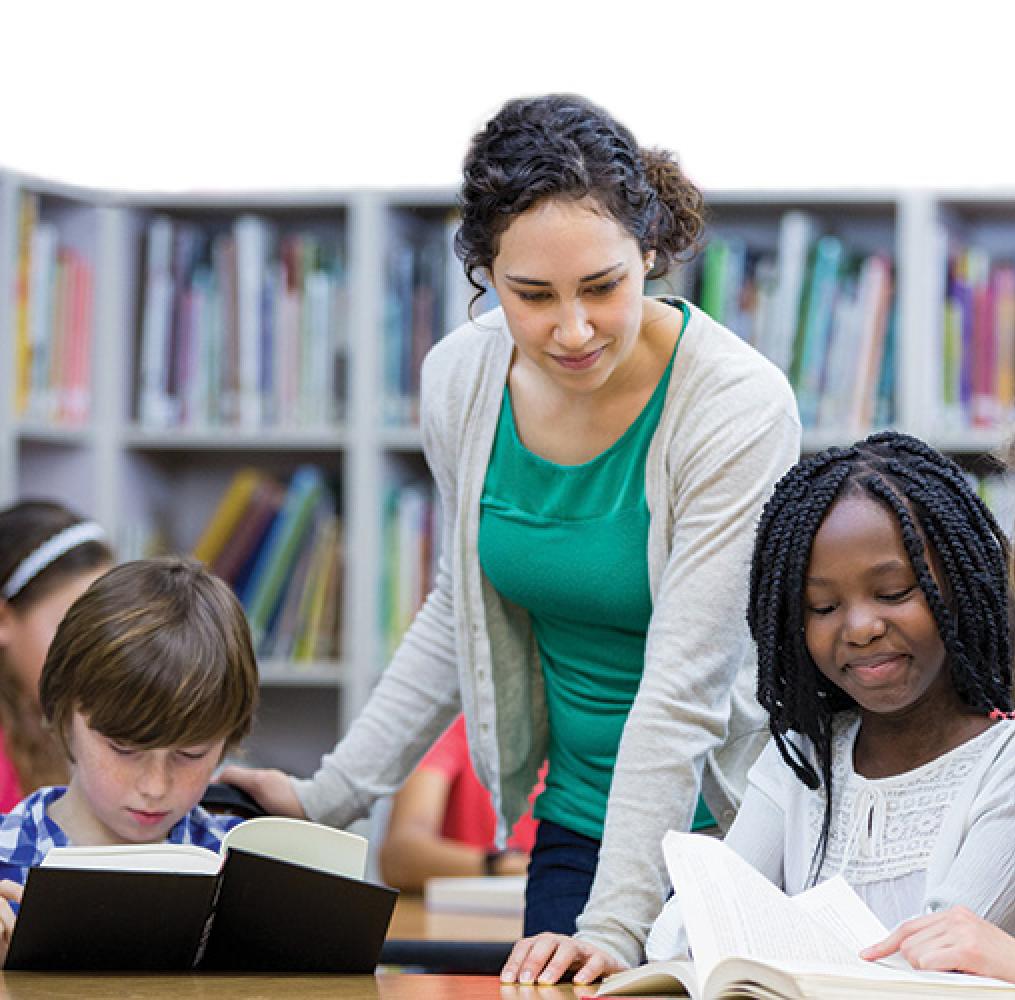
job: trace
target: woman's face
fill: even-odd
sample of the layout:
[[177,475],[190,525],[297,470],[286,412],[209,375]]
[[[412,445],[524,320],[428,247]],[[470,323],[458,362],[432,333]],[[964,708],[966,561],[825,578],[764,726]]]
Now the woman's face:
[[0,600],[0,644],[5,664],[13,673],[22,690],[34,700],[38,699],[39,680],[48,650],[58,626],[71,605],[109,567],[101,567],[95,570],[69,577],[60,582],[44,596],[20,609]]
[[515,218],[501,237],[491,276],[520,356],[568,393],[587,394],[603,387],[629,360],[638,340],[643,319],[644,278],[647,264],[634,238],[610,216],[599,212],[590,200],[545,200]]

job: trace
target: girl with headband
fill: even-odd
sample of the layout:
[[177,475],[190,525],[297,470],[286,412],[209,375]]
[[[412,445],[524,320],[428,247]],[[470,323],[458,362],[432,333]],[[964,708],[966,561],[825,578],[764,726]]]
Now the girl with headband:
[[44,727],[37,686],[45,657],[57,627],[70,605],[113,563],[113,555],[100,525],[83,519],[57,502],[25,501],[0,511],[0,812],[5,812],[37,787],[66,781],[66,762],[57,742]]

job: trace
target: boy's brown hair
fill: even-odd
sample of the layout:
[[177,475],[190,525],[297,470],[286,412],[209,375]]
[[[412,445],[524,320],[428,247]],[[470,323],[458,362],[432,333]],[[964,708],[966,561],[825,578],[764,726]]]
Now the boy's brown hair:
[[45,716],[70,756],[67,736],[73,711],[79,711],[93,730],[130,747],[147,748],[196,745],[225,738],[227,750],[240,742],[249,731],[258,699],[258,673],[248,625],[238,600],[228,586],[193,559],[172,557],[128,562],[109,571],[75,602],[61,623],[48,652],[40,683],[40,699]]

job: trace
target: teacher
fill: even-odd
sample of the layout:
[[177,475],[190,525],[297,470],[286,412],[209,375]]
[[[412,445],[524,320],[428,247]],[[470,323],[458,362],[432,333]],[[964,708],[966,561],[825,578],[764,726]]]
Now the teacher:
[[440,495],[445,525],[436,583],[358,719],[310,781],[275,772],[228,768],[222,778],[245,788],[269,810],[342,826],[365,814],[378,797],[394,791],[461,708],[477,773],[492,795],[502,839],[523,812],[544,758],[550,766],[534,811],[539,824],[528,877],[524,933],[502,974],[505,980],[553,982],[571,968],[585,981],[641,960],[643,942],[669,888],[660,843],[666,830],[690,828],[700,796],[723,829],[735,815],[748,769],[768,736],[765,718],[754,698],[755,661],[745,619],[748,569],[757,517],[774,483],[798,457],[800,429],[794,399],[783,374],[738,338],[683,299],[645,297],[645,280],[662,276],[697,244],[703,229],[703,199],[667,152],[641,149],[630,132],[602,109],[575,95],[510,100],[475,137],[465,159],[456,249],[475,288],[493,287],[502,305],[450,333],[429,352],[422,371],[422,445]]

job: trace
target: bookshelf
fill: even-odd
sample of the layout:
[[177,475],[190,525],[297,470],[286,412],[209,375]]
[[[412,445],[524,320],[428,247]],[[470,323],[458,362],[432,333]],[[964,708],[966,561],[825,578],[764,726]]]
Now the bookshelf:
[[[339,191],[141,195],[85,190],[0,169],[0,370],[9,381],[0,395],[0,504],[24,495],[52,494],[107,525],[122,556],[138,555],[157,529],[162,548],[187,551],[193,546],[236,471],[250,467],[285,481],[303,464],[321,469],[334,495],[343,531],[341,659],[294,663],[262,658],[263,704],[249,759],[307,774],[354,717],[383,668],[392,637],[384,631],[391,582],[388,540],[420,519],[428,482],[417,423],[418,360],[432,341],[465,319],[471,292],[452,253],[453,190]],[[196,232],[196,240],[252,239],[255,247],[281,248],[287,237],[311,234],[342,278],[330,295],[335,364],[328,366],[323,407],[291,411],[264,396],[251,415],[208,418],[207,391],[156,412],[178,416],[153,420],[142,412],[148,271],[155,220]],[[982,473],[984,456],[1002,445],[1013,408],[997,406],[994,424],[964,422],[941,396],[947,256],[958,247],[976,246],[998,260],[1015,260],[1015,192],[837,191],[715,192],[709,195],[709,238],[746,248],[749,266],[778,257],[788,215],[808,220],[815,232],[833,235],[851,260],[879,254],[890,263],[896,315],[894,372],[885,395],[891,425],[918,434]],[[59,241],[77,250],[92,269],[90,401],[86,419],[73,423],[19,411],[9,372],[16,371],[19,222],[23,197],[30,196]],[[805,450],[846,443],[866,431],[858,424],[818,422],[805,432]],[[699,298],[703,274],[694,263],[656,289]],[[432,538],[412,558],[411,573],[424,580],[438,540]],[[215,250],[200,250],[213,268]],[[198,419],[178,419],[182,412],[205,414]]]

